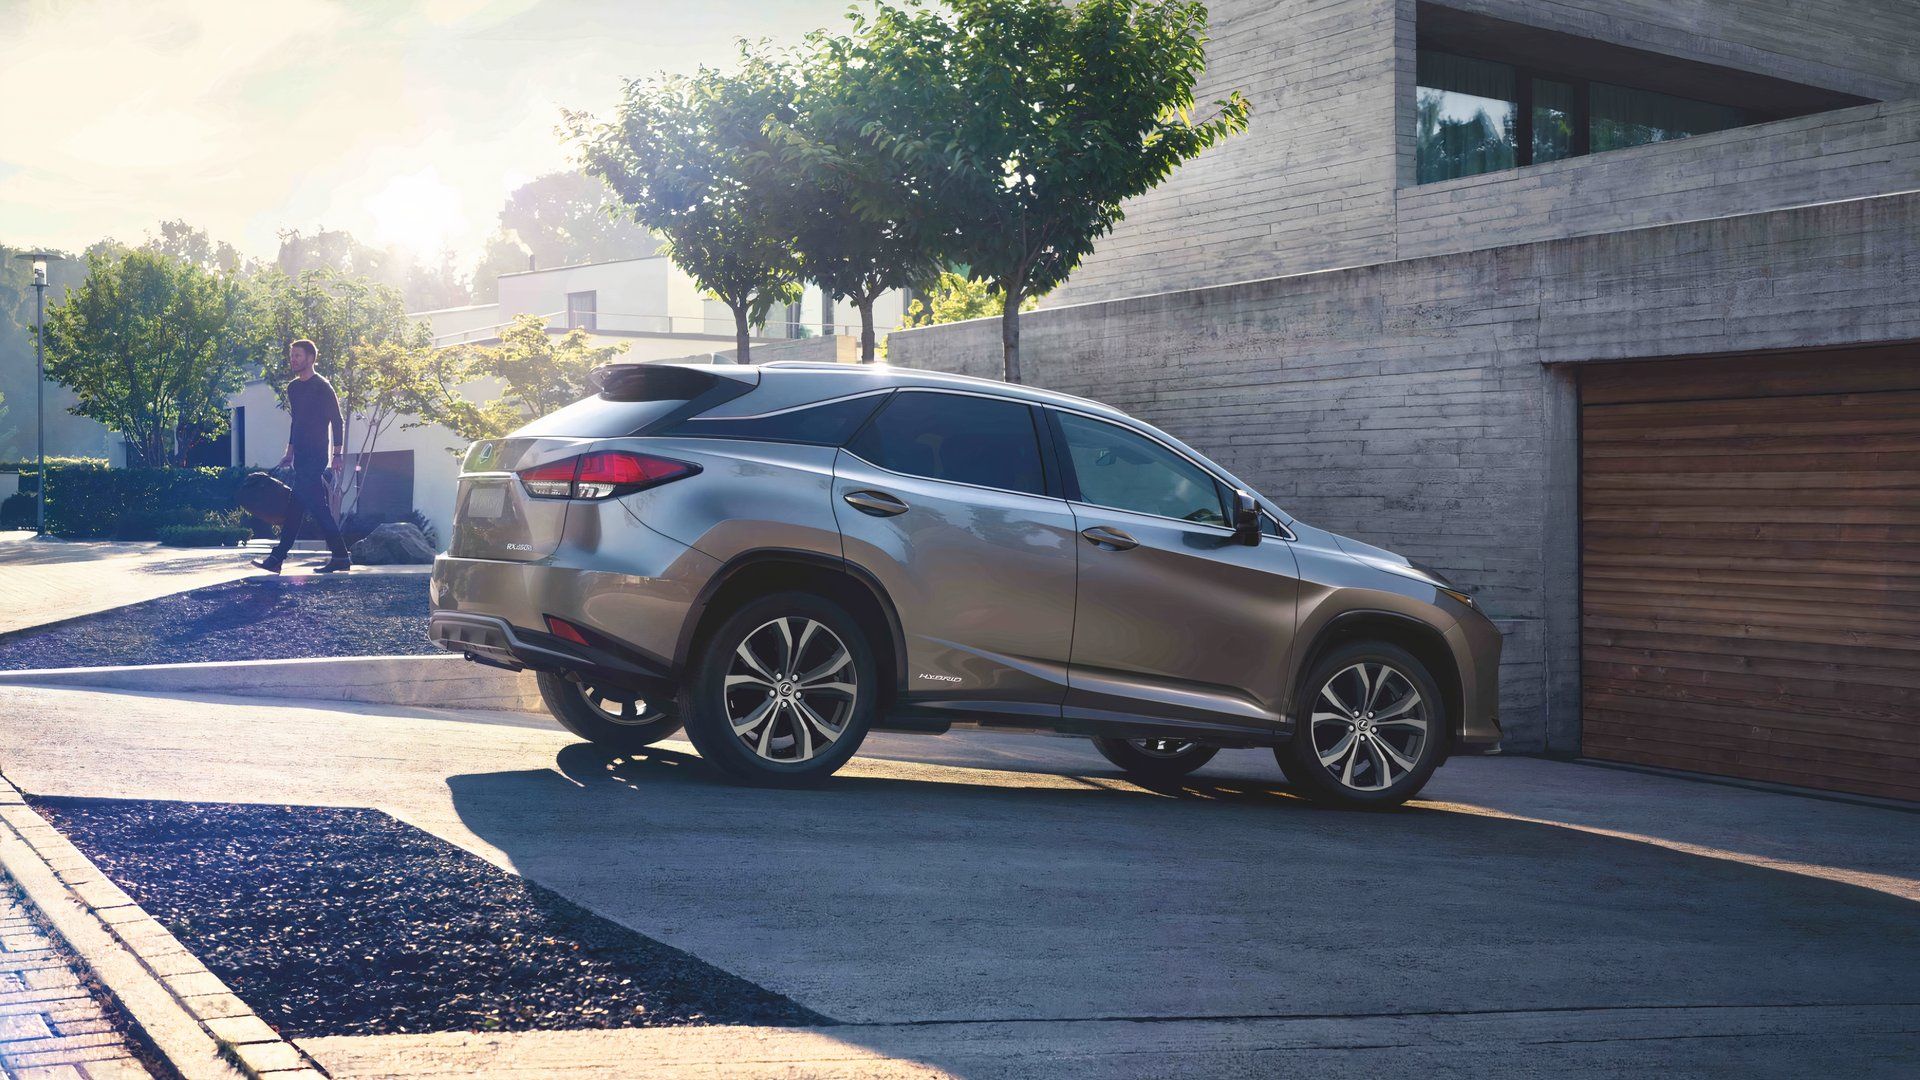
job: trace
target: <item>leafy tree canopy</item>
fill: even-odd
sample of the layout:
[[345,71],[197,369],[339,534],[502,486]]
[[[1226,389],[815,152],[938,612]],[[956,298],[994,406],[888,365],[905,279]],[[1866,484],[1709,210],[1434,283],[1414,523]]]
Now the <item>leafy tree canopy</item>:
[[605,180],[630,210],[633,220],[663,239],[663,249],[698,285],[734,312],[738,360],[749,360],[749,327],[764,324],[771,307],[799,299],[801,268],[790,228],[768,184],[771,150],[764,133],[769,123],[791,124],[795,117],[795,84],[787,65],[753,46],[742,45],[740,69],[728,74],[702,66],[694,75],[627,81],[614,120],[602,123],[583,113],[568,113],[566,125],[579,147],[586,171]]
[[540,268],[642,257],[654,254],[658,247],[656,238],[636,222],[600,179],[574,170],[546,174],[512,191],[499,214],[499,230],[489,239],[473,277],[473,300],[484,303],[497,297],[496,280],[500,274],[525,271],[531,257]]
[[[470,346],[440,352],[431,391],[416,410],[425,422],[439,422],[469,441],[497,438],[539,416],[543,416],[593,393],[588,377],[597,368],[616,361],[626,345],[596,347],[588,333],[577,329],[562,335],[550,333],[537,315],[522,315],[502,332],[498,346]],[[479,380],[493,380],[499,391],[477,405],[461,391]]]
[[879,2],[870,16],[856,16],[856,32],[888,104],[870,122],[884,147],[922,172],[922,189],[935,193],[946,225],[946,255],[1003,296],[1003,347],[1009,380],[1020,380],[1017,313],[1023,301],[1057,287],[1122,216],[1122,203],[1159,185],[1176,166],[1247,124],[1250,106],[1237,91],[1214,103],[1213,116],[1195,117],[1194,84],[1205,63],[1206,10],[1187,0],[949,0],[944,10]]
[[78,398],[71,411],[123,433],[142,465],[178,464],[190,449],[175,438],[183,427],[210,435],[225,431],[227,397],[244,383],[247,368],[246,293],[239,281],[153,251],[138,250],[89,256],[85,280],[47,313],[48,377],[71,389]]

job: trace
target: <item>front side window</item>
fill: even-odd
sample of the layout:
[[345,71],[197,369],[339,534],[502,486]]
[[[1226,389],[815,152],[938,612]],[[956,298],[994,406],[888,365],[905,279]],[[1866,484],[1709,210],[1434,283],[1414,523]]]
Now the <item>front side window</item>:
[[1041,495],[1046,491],[1039,445],[1030,406],[1017,402],[965,395],[925,392],[898,392],[847,449],[869,462],[892,471],[921,477]]
[[1082,502],[1097,506],[1212,525],[1227,524],[1218,486],[1210,474],[1156,441],[1120,426],[1069,413],[1058,413],[1059,424]]

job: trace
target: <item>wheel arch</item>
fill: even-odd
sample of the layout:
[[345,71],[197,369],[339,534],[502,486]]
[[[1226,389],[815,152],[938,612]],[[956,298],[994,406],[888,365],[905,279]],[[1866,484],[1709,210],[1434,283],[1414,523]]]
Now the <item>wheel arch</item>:
[[1333,617],[1319,630],[1294,672],[1291,691],[1296,697],[1303,692],[1306,679],[1323,657],[1334,648],[1352,641],[1379,641],[1400,647],[1422,662],[1439,686],[1448,717],[1449,747],[1461,737],[1464,720],[1464,698],[1459,664],[1442,631],[1421,620],[1402,613],[1378,609],[1354,609]]
[[803,550],[767,549],[742,554],[727,563],[704,585],[689,612],[676,649],[675,670],[685,672],[695,651],[732,611],[753,598],[784,590],[809,591],[826,597],[844,606],[867,634],[882,678],[882,705],[895,701],[905,684],[905,637],[894,605],[883,586],[869,574],[842,559]]

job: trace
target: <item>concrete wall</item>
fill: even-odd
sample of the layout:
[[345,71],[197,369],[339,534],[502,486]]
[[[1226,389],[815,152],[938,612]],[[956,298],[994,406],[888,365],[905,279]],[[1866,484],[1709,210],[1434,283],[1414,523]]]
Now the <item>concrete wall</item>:
[[[1920,194],[1905,194],[1036,311],[1023,317],[1023,362],[1033,383],[1110,402],[1164,427],[1222,462],[1294,514],[1435,566],[1470,587],[1508,634],[1501,706],[1511,749],[1573,748],[1577,739],[1576,414],[1571,377],[1545,364],[1920,339]],[[981,320],[893,334],[888,347],[894,363],[993,377],[999,370],[998,323]]]
[[[1212,6],[1214,38],[1199,95],[1204,100],[1239,87],[1255,106],[1250,129],[1190,162],[1159,188],[1128,204],[1127,216],[1044,306],[1049,307],[1713,216],[1747,213],[1916,188],[1916,105],[1871,106],[1425,186],[1413,186],[1417,0],[1237,0]],[[1920,4],[1909,0],[1691,0],[1449,0],[1448,7],[1889,101],[1920,98]]]
[[1190,162],[1161,187],[1127,204],[1126,218],[1046,304],[1050,305],[1377,261],[1390,255],[1396,156],[1394,133],[1397,0],[1222,0],[1211,4],[1210,64],[1195,92],[1202,105],[1238,88],[1252,103],[1251,128]]

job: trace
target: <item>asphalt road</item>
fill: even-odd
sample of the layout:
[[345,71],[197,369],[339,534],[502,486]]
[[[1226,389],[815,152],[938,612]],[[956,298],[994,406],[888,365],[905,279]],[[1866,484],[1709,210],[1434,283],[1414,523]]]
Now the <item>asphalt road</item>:
[[1084,744],[1055,738],[959,733],[940,739],[888,735],[821,791],[764,791],[727,785],[678,742],[636,759],[614,759],[535,719],[0,687],[0,769],[32,794],[377,807],[632,928],[843,1022],[811,1030],[741,1028],[329,1037],[301,1041],[335,1075],[708,1073],[723,1067],[767,1074],[1162,1075],[1915,1076],[1920,1066],[1920,817],[1904,812],[1546,761],[1466,759],[1445,766],[1422,802],[1395,814],[1322,811],[1288,794],[1269,755],[1228,751],[1179,792],[1148,792],[1123,780]]

